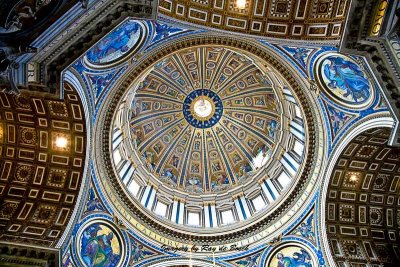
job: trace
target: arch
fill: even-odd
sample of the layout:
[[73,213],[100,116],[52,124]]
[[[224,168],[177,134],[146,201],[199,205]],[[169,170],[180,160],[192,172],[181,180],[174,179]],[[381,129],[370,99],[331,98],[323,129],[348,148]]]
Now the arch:
[[394,124],[393,118],[389,117],[380,117],[378,118],[368,118],[364,120],[352,129],[350,130],[348,135],[340,142],[333,152],[330,157],[331,158],[325,173],[325,177],[329,177],[326,182],[322,184],[321,195],[319,201],[320,211],[320,219],[319,221],[320,229],[322,229],[321,236],[322,240],[322,244],[324,248],[324,253],[328,263],[329,263],[329,266],[338,266],[336,263],[329,244],[327,232],[327,220],[326,215],[328,191],[332,175],[333,175],[335,167],[342,154],[351,142],[356,139],[359,135],[368,131],[372,129],[381,128],[392,128]]

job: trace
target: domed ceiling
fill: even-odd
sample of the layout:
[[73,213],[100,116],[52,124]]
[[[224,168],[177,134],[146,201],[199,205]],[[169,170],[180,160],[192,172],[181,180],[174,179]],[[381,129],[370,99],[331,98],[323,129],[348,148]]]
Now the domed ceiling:
[[247,57],[227,49],[216,47],[199,47],[177,53],[158,63],[139,86],[131,103],[129,118],[132,140],[134,148],[147,170],[164,182],[187,192],[199,193],[220,191],[233,187],[244,181],[270,162],[271,155],[276,148],[281,136],[281,108],[269,77],[263,75],[259,68]]
[[307,161],[309,149],[306,117],[298,99],[286,78],[271,65],[254,54],[232,47],[214,44],[192,46],[172,52],[156,61],[135,78],[120,101],[114,115],[111,131],[111,152],[114,172],[132,204],[163,225],[182,227],[187,231],[203,232],[207,236],[214,228],[230,230],[250,226],[243,222],[251,219],[251,224],[259,221],[278,209],[282,201],[289,198],[300,179],[304,179],[303,169]]

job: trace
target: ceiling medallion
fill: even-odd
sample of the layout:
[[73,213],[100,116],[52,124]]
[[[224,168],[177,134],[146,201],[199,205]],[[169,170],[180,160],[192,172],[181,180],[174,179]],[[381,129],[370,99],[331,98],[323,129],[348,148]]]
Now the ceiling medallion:
[[223,111],[223,106],[222,102],[220,98],[217,94],[210,90],[206,89],[199,89],[194,91],[193,91],[188,95],[184,101],[183,108],[183,114],[188,123],[195,127],[200,129],[209,128],[215,125],[221,119]]

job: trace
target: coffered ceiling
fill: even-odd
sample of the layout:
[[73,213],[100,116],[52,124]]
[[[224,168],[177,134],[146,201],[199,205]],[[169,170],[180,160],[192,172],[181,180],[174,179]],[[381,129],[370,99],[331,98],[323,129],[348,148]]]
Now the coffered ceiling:
[[319,40],[339,40],[343,29],[350,0],[344,0],[271,0],[246,0],[245,8],[241,9],[237,8],[235,0],[160,0],[159,5],[159,12],[174,19],[223,30],[256,35],[288,39]]
[[390,128],[370,130],[359,135],[348,145],[338,160],[329,183],[326,210],[326,218],[328,239],[332,254],[338,266],[345,266],[349,263],[353,266],[363,266],[367,263],[383,263],[387,266],[397,266],[400,259],[399,232],[400,222],[399,174],[400,160],[400,150],[386,145],[390,134]]
[[[85,119],[79,95],[67,84],[64,89],[64,100],[46,98],[22,94],[18,96],[0,93],[0,241],[33,244],[48,247],[54,247],[62,235],[71,217],[77,198],[81,183],[85,159]],[[67,141],[66,148],[56,147],[55,141],[61,137]]]

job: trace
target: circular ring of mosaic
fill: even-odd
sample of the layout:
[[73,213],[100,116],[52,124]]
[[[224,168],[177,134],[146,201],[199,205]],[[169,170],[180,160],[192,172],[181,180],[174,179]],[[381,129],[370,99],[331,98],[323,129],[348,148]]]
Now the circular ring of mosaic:
[[215,125],[221,119],[223,111],[223,105],[221,100],[219,96],[214,92],[210,90],[206,89],[200,89],[191,92],[184,100],[183,108],[183,112],[184,116],[188,123],[197,128],[209,128]]

